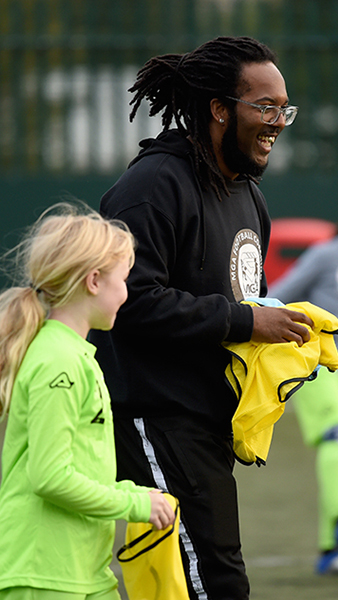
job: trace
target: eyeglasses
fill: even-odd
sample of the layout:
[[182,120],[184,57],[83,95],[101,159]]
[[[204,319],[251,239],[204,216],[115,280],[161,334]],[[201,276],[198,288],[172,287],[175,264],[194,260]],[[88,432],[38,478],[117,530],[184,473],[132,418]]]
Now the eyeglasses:
[[294,121],[297,115],[298,111],[298,106],[291,106],[281,107],[270,105],[261,105],[253,103],[240,99],[226,96],[226,98],[234,101],[243,103],[258,109],[261,111],[261,121],[264,123],[272,125],[272,124],[276,123],[282,113],[285,120],[285,126],[291,125]]

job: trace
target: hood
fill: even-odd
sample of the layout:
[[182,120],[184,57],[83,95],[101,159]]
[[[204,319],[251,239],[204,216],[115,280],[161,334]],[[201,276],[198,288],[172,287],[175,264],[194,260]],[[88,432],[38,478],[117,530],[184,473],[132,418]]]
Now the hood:
[[[195,180],[201,199],[201,212],[203,224],[203,242],[201,250],[201,259],[200,270],[203,270],[205,260],[207,243],[206,236],[205,210],[204,203],[205,199],[202,191],[201,184],[196,174],[194,166],[193,149],[193,145],[187,138],[182,136],[177,129],[171,129],[162,132],[155,138],[147,138],[139,142],[141,149],[136,157],[129,163],[128,168],[134,165],[144,157],[160,153],[169,154],[188,160],[191,162],[193,176]],[[247,180],[249,185],[250,191],[257,208],[259,216],[261,214],[257,205],[256,199],[252,189],[251,178],[257,183],[251,176],[245,176],[237,178]],[[231,196],[226,186],[224,190],[227,196]]]
[[173,130],[168,130],[161,133],[155,138],[148,138],[141,141],[140,144],[141,149],[139,153],[131,162],[128,167],[128,168],[136,163],[144,157],[154,154],[162,153],[171,154],[182,158],[186,158],[192,155],[193,151],[193,148],[191,143],[179,133],[177,129],[171,129]]
[[206,251],[206,227],[205,220],[204,199],[200,183],[193,167],[193,147],[190,141],[179,133],[178,129],[172,129],[161,132],[156,138],[149,138],[142,140],[139,144],[141,149],[138,155],[132,160],[128,166],[128,169],[146,156],[163,153],[173,155],[182,158],[190,160],[192,165],[192,170],[199,192],[201,200],[201,210],[203,225],[203,242],[201,252],[201,261],[200,270],[203,270]]

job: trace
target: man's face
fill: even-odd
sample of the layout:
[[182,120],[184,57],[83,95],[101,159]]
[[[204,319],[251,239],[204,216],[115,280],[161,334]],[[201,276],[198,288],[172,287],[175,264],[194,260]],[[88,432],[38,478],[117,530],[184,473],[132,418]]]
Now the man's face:
[[[284,129],[285,123],[282,114],[274,125],[262,123],[261,118],[261,110],[237,101],[233,114],[228,110],[229,116],[227,126],[221,142],[222,159],[232,175],[244,173],[259,177],[267,167],[269,154],[278,135]],[[238,88],[237,98],[260,105],[273,105],[282,107],[288,105],[288,99],[284,80],[280,72],[272,62],[265,63],[251,63],[244,66]]]

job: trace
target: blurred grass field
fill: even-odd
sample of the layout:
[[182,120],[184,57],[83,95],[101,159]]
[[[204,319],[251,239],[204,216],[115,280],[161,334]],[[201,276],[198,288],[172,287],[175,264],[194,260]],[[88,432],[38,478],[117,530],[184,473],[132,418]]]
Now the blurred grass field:
[[266,466],[259,469],[254,465],[250,467],[236,466],[235,473],[238,484],[243,552],[251,585],[251,600],[323,600],[338,600],[338,576],[319,576],[314,573],[314,566],[317,556],[317,487],[315,475],[315,449],[304,446],[296,418],[290,402],[284,415],[276,425],[272,445]]
[[[238,486],[243,552],[251,585],[251,600],[338,600],[338,576],[319,576],[314,573],[314,563],[317,556],[317,489],[315,475],[315,450],[304,446],[294,412],[290,403],[282,418],[276,425],[272,444],[266,467],[247,467],[237,464],[235,470]],[[115,550],[123,544],[124,532],[124,523],[118,523]],[[114,572],[121,581],[121,571],[115,558],[112,564]],[[122,600],[128,600],[121,582],[120,591]],[[4,428],[1,426],[0,433],[1,440]]]

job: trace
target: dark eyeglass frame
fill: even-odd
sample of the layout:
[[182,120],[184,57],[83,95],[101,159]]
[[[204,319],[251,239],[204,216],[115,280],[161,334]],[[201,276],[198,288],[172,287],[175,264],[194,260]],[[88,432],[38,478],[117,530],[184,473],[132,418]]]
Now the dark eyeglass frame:
[[[225,98],[238,102],[240,102],[258,109],[261,111],[261,120],[263,123],[272,125],[277,122],[282,113],[285,120],[285,126],[291,125],[294,121],[297,115],[299,108],[298,106],[289,105],[285,107],[281,107],[272,105],[261,105],[246,101],[241,99],[228,96],[225,96]],[[264,120],[264,116],[270,109],[277,109],[278,111],[277,116],[272,120]]]

